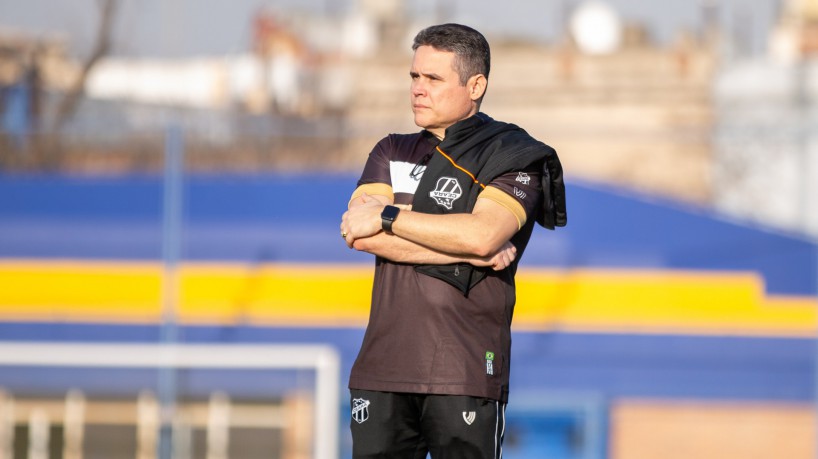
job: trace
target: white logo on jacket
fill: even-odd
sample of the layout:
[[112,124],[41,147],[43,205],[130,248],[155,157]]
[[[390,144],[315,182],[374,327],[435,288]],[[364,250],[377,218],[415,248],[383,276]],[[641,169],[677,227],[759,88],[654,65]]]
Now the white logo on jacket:
[[457,179],[450,177],[440,177],[437,182],[434,190],[429,193],[430,197],[435,200],[437,204],[442,206],[449,210],[452,210],[453,202],[462,196],[463,191]]
[[475,420],[476,418],[476,412],[472,411],[466,412],[465,410],[462,414],[463,418],[467,425],[471,425]]
[[519,172],[517,177],[515,180],[523,184],[524,185],[529,185],[530,180],[530,176],[527,173],[523,172]]

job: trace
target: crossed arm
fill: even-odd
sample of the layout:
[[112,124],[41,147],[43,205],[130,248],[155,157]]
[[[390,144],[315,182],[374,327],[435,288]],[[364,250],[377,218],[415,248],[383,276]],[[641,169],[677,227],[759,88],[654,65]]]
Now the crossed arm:
[[391,203],[391,199],[384,196],[363,194],[352,201],[342,218],[341,231],[346,234],[346,242],[349,247],[383,257],[396,262],[423,264],[444,264],[465,262],[478,266],[500,270],[510,265],[516,257],[516,249],[509,241],[519,228],[517,219],[512,212],[491,199],[478,198],[472,213],[437,215],[414,212],[404,207],[392,227],[392,234],[383,232],[380,214],[384,206]]

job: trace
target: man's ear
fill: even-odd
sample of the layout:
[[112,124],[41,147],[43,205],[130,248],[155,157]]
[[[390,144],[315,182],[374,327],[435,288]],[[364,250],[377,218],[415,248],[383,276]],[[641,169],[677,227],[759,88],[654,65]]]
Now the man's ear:
[[467,83],[467,87],[469,91],[471,100],[477,101],[481,99],[485,93],[487,86],[487,78],[482,74],[477,74],[470,77]]

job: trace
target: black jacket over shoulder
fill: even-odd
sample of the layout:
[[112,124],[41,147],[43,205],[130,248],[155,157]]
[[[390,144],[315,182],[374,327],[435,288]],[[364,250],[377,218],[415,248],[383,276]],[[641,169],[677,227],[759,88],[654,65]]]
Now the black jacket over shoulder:
[[[481,112],[448,128],[436,154],[431,157],[415,194],[412,207],[413,211],[435,214],[464,213],[471,212],[482,189],[495,178],[503,174],[535,168],[541,170],[543,196],[536,217],[536,222],[548,229],[567,225],[565,193],[561,163],[554,149],[530,136],[525,130],[513,124],[497,121]],[[449,265],[418,265],[415,269],[419,272],[444,280],[459,289],[467,296],[470,289],[486,276],[489,268],[478,268],[466,263]],[[438,180],[449,176],[458,176],[466,179],[458,181],[463,198],[454,200],[450,206],[437,205],[427,197],[432,193],[440,193]],[[525,231],[520,231],[512,240],[518,251],[518,261],[526,246],[532,229],[530,225]],[[509,268],[513,276],[517,260]]]

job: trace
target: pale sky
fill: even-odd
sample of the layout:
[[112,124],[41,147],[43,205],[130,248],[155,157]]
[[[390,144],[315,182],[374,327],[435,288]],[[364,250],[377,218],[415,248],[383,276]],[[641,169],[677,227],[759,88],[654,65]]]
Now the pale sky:
[[[219,55],[247,51],[250,41],[250,22],[253,12],[263,7],[276,11],[303,11],[326,15],[344,15],[350,12],[355,0],[121,0],[122,5],[117,14],[114,54],[145,57],[170,57],[200,55]],[[563,17],[583,0],[407,0],[407,8],[414,17],[430,17],[432,11],[444,11],[443,20],[468,24],[480,30],[491,39],[501,35],[547,42],[562,35]],[[777,6],[782,0],[604,0],[615,8],[624,22],[640,22],[646,25],[652,37],[661,43],[671,40],[682,26],[696,32],[701,24],[701,5],[707,1],[719,5],[719,18],[728,33],[750,35],[752,51],[761,53],[766,45],[766,34],[773,23]],[[0,29],[22,30],[31,33],[61,36],[69,40],[71,53],[78,56],[87,53],[94,38],[97,10],[97,0],[0,0]]]

